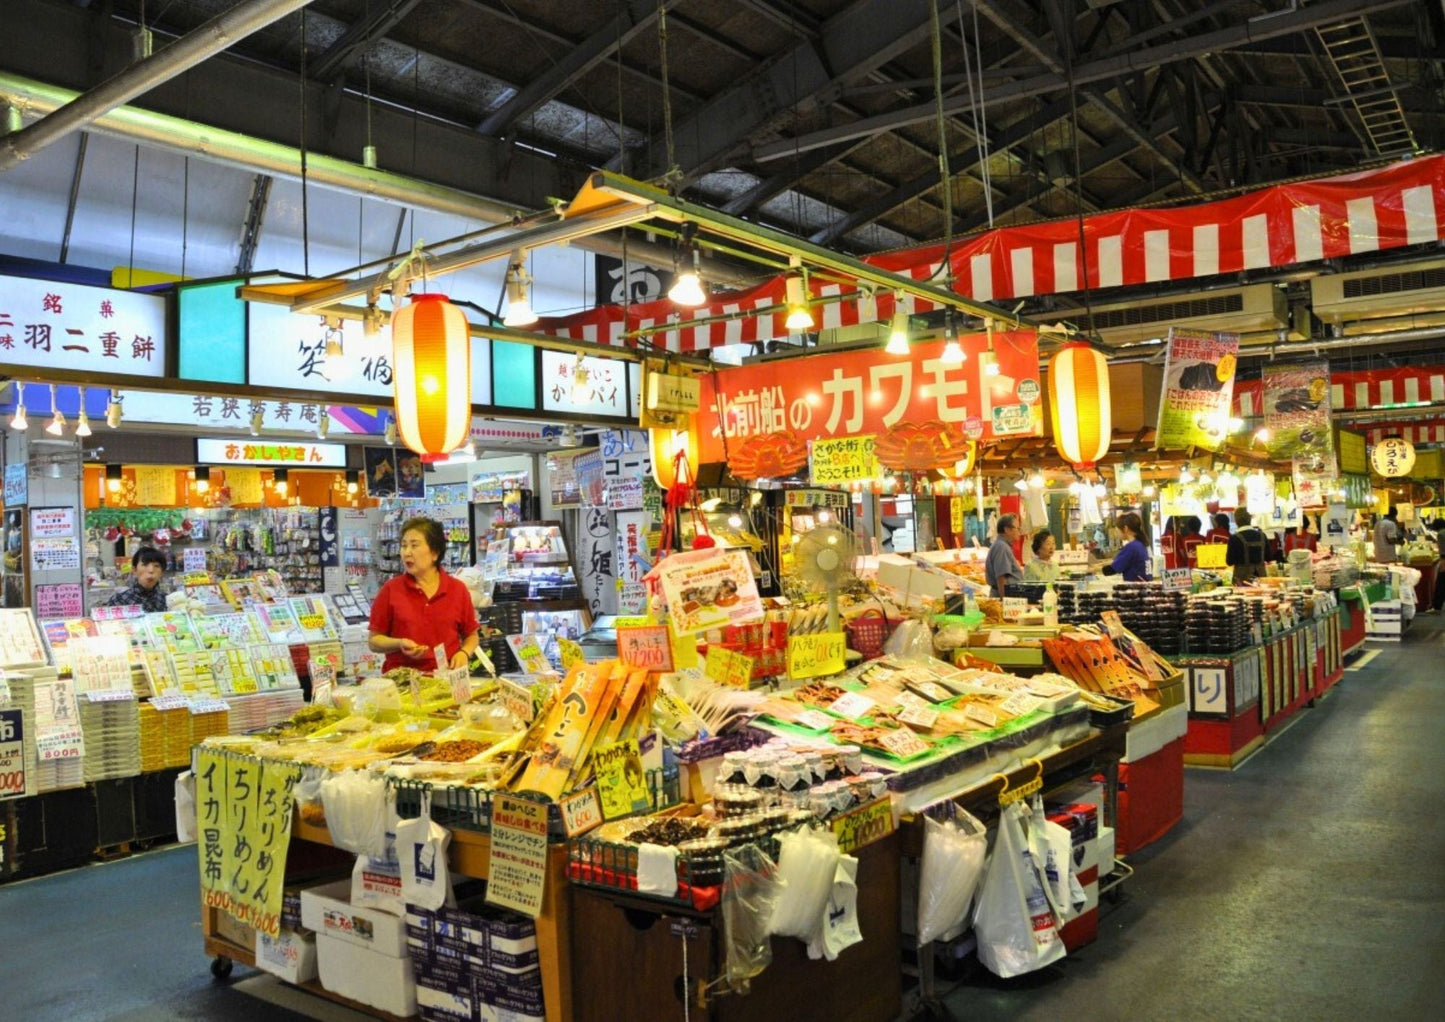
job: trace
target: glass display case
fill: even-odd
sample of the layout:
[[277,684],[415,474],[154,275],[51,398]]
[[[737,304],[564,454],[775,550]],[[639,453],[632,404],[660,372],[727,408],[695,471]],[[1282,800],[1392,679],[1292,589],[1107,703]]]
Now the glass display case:
[[527,522],[503,528],[500,538],[488,541],[482,561],[484,576],[493,583],[493,602],[532,601],[580,601],[580,590],[560,523],[556,522]]

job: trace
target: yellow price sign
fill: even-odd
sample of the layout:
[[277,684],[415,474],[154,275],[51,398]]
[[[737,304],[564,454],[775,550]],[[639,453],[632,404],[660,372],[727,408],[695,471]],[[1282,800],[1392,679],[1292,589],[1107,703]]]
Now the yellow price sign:
[[842,672],[845,665],[846,638],[843,632],[789,636],[787,654],[788,675],[793,679],[805,679]]
[[676,670],[696,669],[699,665],[699,655],[697,647],[697,639],[695,634],[687,633],[680,635],[669,626],[673,662]]
[[955,496],[950,499],[950,524],[951,532],[957,537],[961,537],[964,527],[964,503],[962,497]]
[[715,645],[710,647],[706,657],[705,676],[721,685],[743,689],[750,687],[754,662],[752,658]]
[[1226,567],[1227,544],[1213,543],[1211,544],[1201,544],[1195,548],[1197,567],[1204,569],[1218,569]]
[[570,639],[558,638],[557,643],[559,653],[562,664],[564,670],[569,670],[574,666],[585,662],[585,655],[581,646],[576,642]]
[[835,819],[832,823],[832,828],[838,840],[839,851],[843,854],[850,854],[859,848],[885,837],[894,831],[895,827],[890,799],[882,798],[851,811]]

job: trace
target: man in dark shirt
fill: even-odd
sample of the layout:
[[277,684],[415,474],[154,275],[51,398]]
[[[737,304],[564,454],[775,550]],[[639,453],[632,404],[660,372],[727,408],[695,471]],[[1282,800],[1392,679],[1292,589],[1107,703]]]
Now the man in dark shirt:
[[1229,540],[1226,556],[1226,564],[1233,568],[1233,585],[1238,586],[1244,585],[1256,578],[1266,574],[1267,542],[1263,532],[1251,524],[1252,518],[1246,509],[1240,508],[1235,512],[1236,532]]
[[158,612],[167,610],[166,597],[160,587],[165,565],[165,557],[155,548],[146,546],[137,550],[132,559],[132,583],[106,600],[105,606],[118,606],[139,605],[147,612]]

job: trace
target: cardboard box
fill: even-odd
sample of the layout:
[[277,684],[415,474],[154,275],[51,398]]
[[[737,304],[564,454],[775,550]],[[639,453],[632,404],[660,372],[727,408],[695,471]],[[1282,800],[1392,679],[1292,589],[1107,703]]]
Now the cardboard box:
[[215,930],[216,935],[240,947],[246,948],[254,947],[256,935],[254,927],[236,919],[228,913],[214,908]]
[[351,906],[350,901],[352,882],[348,879],[303,891],[301,897],[302,924],[317,933],[395,959],[407,957],[406,929],[403,918],[376,909]]
[[308,982],[318,977],[317,956],[314,935],[302,935],[292,930],[282,929],[275,939],[259,931],[256,936],[255,951],[255,966],[293,984]]
[[326,989],[367,1005],[403,1017],[414,1014],[417,1006],[416,988],[412,960],[404,955],[399,957],[382,953],[353,940],[345,931],[318,929],[316,939],[319,980]]

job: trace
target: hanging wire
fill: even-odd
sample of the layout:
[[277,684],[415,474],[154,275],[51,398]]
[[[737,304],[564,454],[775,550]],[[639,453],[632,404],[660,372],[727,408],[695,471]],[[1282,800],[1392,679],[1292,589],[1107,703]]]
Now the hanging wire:
[[307,24],[307,9],[303,6],[300,17],[301,43],[299,69],[300,131],[301,206],[303,234],[303,275],[309,278],[309,209],[308,205],[307,108],[307,79],[306,72],[308,51],[306,30]]
[[1070,34],[1070,38],[1057,40],[1065,58],[1065,66],[1070,106],[1070,123],[1074,172],[1075,209],[1082,276],[1082,295],[1085,307],[1086,331],[1091,337],[1094,332],[1094,325],[1089,277],[1090,266],[1086,241],[1084,204],[1082,190],[1082,163],[1080,154],[1078,109],[1074,78],[1073,40]]
[[137,219],[139,164],[140,151],[138,143],[135,148],[133,175],[133,185],[129,251],[127,269],[127,288],[134,288],[135,244]]
[[935,118],[938,142],[938,160],[944,200],[944,247],[939,269],[934,276],[942,272],[944,286],[951,288],[953,280],[951,257],[953,226],[953,193],[947,146],[945,113],[943,103],[941,27],[936,4],[929,3],[933,81],[935,100]]
[[659,45],[661,66],[662,104],[666,165],[664,176],[668,183],[669,191],[674,191],[676,182],[681,177],[681,172],[676,163],[670,90],[670,82],[668,52],[668,38],[666,14],[666,0],[657,0]]
[[[970,110],[979,162],[989,228],[994,226],[994,218],[986,119],[981,120],[983,79],[981,50],[978,63],[979,81],[976,95],[967,36],[964,27],[961,0],[956,0],[956,6],[970,106]],[[976,5],[974,11],[974,28],[976,41],[978,29]]]
[[188,248],[188,216],[189,194],[189,156],[184,158],[183,171],[183,208],[181,268],[180,275],[184,280],[186,275]]

